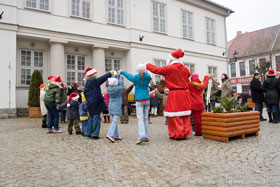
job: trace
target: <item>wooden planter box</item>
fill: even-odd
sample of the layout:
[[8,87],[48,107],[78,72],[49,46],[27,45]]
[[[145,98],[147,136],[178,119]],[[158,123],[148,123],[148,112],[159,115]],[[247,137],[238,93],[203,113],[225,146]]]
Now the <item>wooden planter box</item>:
[[41,113],[40,107],[29,107],[29,117],[32,118],[40,118],[42,116]]
[[245,136],[251,134],[257,136],[260,129],[259,118],[259,112],[255,111],[250,111],[252,112],[229,113],[214,113],[206,112],[202,113],[202,128],[203,138],[208,139],[225,142],[228,142],[230,137],[236,137],[238,136],[242,138],[245,138]]

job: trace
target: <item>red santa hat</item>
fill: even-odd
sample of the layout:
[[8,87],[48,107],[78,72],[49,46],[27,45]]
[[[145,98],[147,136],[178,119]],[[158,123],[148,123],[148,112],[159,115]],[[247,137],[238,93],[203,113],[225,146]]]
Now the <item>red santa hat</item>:
[[55,78],[54,81],[59,84],[62,84],[62,80],[60,76],[59,76]]
[[268,73],[267,71],[267,76],[274,76],[275,74],[275,73],[273,69],[269,69]]
[[170,91],[169,90],[166,86],[164,89],[164,93],[166,91]]
[[43,84],[40,85],[40,90],[44,89],[45,87],[45,85]]
[[87,76],[93,75],[97,73],[96,69],[91,68],[87,68],[84,73],[83,80],[86,80]]
[[280,69],[278,69],[277,74],[280,74]]
[[48,77],[48,81],[52,81],[50,80],[54,81],[56,77],[51,75],[51,76]]
[[177,60],[178,60],[183,57],[184,57],[184,53],[182,49],[179,48],[179,49],[172,51],[170,55],[169,56],[169,57],[172,61]]
[[77,93],[73,92],[74,93],[71,93],[68,99],[68,102],[67,107],[70,107],[70,103],[71,99],[75,100],[76,102],[79,98],[79,95]]

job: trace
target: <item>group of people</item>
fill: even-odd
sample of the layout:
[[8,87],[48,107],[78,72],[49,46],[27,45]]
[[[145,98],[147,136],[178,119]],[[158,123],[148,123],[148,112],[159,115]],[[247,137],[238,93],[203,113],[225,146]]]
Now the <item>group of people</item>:
[[[59,111],[67,111],[68,127],[68,133],[72,135],[73,125],[76,133],[95,139],[100,139],[101,112],[104,117],[104,122],[111,123],[106,138],[113,143],[123,138],[119,135],[118,126],[119,117],[121,116],[121,123],[128,123],[128,94],[135,87],[134,97],[136,105],[136,114],[138,121],[138,139],[136,144],[140,144],[150,141],[148,124],[149,124],[150,111],[153,116],[157,116],[158,99],[162,98],[164,113],[168,130],[170,139],[180,140],[190,136],[192,132],[190,117],[192,115],[194,122],[195,136],[201,136],[201,115],[204,109],[210,111],[216,104],[217,97],[221,96],[232,97],[232,87],[227,74],[221,74],[222,84],[220,89],[218,83],[216,83],[212,75],[205,75],[203,81],[199,80],[199,75],[196,73],[191,74],[188,68],[179,60],[184,57],[184,53],[181,49],[177,49],[170,54],[167,60],[167,65],[163,67],[158,67],[148,62],[138,64],[137,69],[137,74],[133,75],[125,71],[121,70],[117,72],[113,70],[97,78],[97,70],[88,67],[84,74],[84,79],[87,81],[82,92],[81,88],[72,88],[68,91],[69,99],[67,100],[66,90],[60,77],[50,76],[48,84],[41,86],[41,107],[45,105],[49,116],[47,133],[60,133],[58,122],[58,115]],[[262,103],[265,98],[268,108],[270,121],[276,122],[276,118],[278,114],[278,91],[280,88],[276,79],[268,71],[268,78],[262,86],[259,78],[259,74],[255,74],[254,78],[251,83],[251,88],[253,100],[256,104],[256,110],[262,112]],[[152,73],[165,76],[164,85],[160,92],[157,87],[151,84],[151,77],[147,70]],[[107,81],[109,85],[104,93],[101,92],[101,85]],[[127,89],[124,85],[124,77],[132,83]],[[80,130],[79,121],[82,121],[82,127]],[[266,92],[266,98],[262,95]],[[44,115],[43,122],[47,116]],[[262,114],[260,114],[262,121],[263,119]]]
[[280,69],[275,73],[273,69],[270,69],[266,74],[266,78],[262,85],[261,78],[262,78],[260,74],[259,73],[255,73],[253,78],[251,82],[250,81],[250,86],[252,97],[252,99],[255,104],[255,110],[260,112],[260,119],[261,121],[265,121],[267,120],[263,118],[263,103],[265,103],[267,108],[267,112],[269,120],[269,123],[278,123],[280,119],[279,103],[280,95]]

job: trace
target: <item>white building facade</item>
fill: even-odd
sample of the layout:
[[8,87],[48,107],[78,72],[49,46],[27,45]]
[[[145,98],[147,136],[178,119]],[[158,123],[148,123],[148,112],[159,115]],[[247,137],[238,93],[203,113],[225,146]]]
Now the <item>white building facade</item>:
[[[194,72],[199,73],[201,78],[206,74],[212,73],[219,80],[221,74],[228,71],[226,53],[227,49],[226,30],[226,18],[233,11],[222,6],[206,0],[198,0],[194,1],[188,0],[0,0],[0,15],[3,11],[0,21],[0,49],[1,63],[0,67],[2,92],[0,100],[0,115],[14,116],[21,109],[27,108],[28,90],[32,73],[35,69],[41,71],[45,84],[49,75],[61,76],[68,86],[75,82],[84,84],[82,78],[84,70],[89,66],[97,69],[99,76],[112,69],[118,70],[122,69],[135,74],[137,64],[148,61],[160,66],[164,66],[166,59],[172,50],[182,48],[186,54],[182,61]],[[161,76],[152,75],[157,82]]]

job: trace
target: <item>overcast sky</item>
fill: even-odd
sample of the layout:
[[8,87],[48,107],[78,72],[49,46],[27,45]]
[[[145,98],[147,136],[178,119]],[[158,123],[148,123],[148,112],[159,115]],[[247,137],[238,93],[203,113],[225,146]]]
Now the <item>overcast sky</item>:
[[249,32],[276,25],[280,24],[280,0],[210,0],[231,9],[235,12],[227,18],[227,31],[228,41],[232,39],[236,36],[236,31]]

